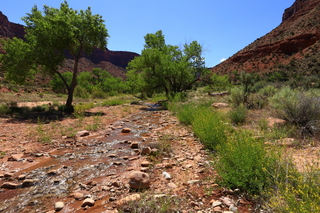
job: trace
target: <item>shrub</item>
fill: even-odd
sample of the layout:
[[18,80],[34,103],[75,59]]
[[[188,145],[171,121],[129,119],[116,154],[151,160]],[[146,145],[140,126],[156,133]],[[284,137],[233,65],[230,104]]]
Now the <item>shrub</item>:
[[242,104],[238,106],[230,111],[229,114],[230,117],[232,122],[236,124],[244,123],[246,119],[247,114],[247,110],[245,106]]
[[83,87],[78,85],[75,89],[74,94],[74,96],[85,99],[88,99],[90,97],[90,93],[84,88]]
[[217,145],[221,144],[226,142],[227,137],[226,134],[228,126],[225,124],[225,120],[222,116],[222,115],[215,111],[207,107],[199,107],[195,109],[194,110],[194,120],[192,124],[194,133],[198,137],[205,146],[207,148],[211,150],[215,150]]
[[261,109],[268,105],[268,102],[266,97],[259,93],[251,93],[248,97],[247,103],[247,107],[251,109]]
[[240,87],[235,87],[231,89],[230,96],[230,102],[235,106],[237,106],[244,103],[245,101],[245,95],[244,90]]
[[195,108],[193,105],[189,104],[185,104],[178,106],[180,108],[175,110],[177,110],[177,114],[176,115],[180,122],[186,125],[191,125],[194,120],[195,112],[194,114]]
[[268,188],[272,182],[270,182],[270,171],[272,171],[272,165],[274,165],[275,159],[270,157],[264,146],[263,142],[252,137],[252,135],[244,131],[234,133],[229,137],[227,142],[221,143],[218,147],[219,159],[217,165],[217,171],[221,178],[221,184],[234,189],[238,189],[251,195],[258,195],[262,193],[264,189]]
[[6,104],[1,104],[0,107],[0,117],[1,115],[5,115],[9,113],[10,113],[10,109],[8,105]]
[[308,93],[295,90],[285,87],[276,94],[270,99],[272,107],[274,108],[274,112],[277,117],[283,119],[287,121],[291,124],[295,125],[301,128],[303,136],[316,134],[315,133],[317,129],[320,117],[320,97],[309,94]]
[[111,99],[109,100],[105,100],[102,104],[102,106],[112,106],[121,105],[125,103],[126,102],[120,99]]
[[320,212],[320,196],[319,192],[320,174],[320,169],[311,166],[307,166],[308,170],[303,173],[298,172],[289,167],[285,172],[282,179],[276,181],[276,190],[270,192],[271,196],[267,205],[267,206],[271,211],[276,213],[289,212],[299,212],[303,213],[316,212]]
[[268,85],[264,87],[259,90],[258,92],[264,96],[267,97],[273,96],[277,91],[277,90],[274,86],[270,85]]

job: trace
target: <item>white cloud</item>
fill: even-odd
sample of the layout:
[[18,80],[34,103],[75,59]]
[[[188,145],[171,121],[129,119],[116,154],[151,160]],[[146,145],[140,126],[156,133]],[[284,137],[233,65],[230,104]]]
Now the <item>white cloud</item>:
[[220,60],[220,63],[225,61],[227,59],[223,58]]

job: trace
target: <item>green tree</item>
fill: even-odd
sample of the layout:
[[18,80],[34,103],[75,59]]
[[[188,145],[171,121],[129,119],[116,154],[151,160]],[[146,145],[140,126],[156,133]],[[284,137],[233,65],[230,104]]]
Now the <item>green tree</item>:
[[191,88],[191,87],[200,77],[206,70],[204,67],[204,60],[201,56],[202,52],[202,47],[198,42],[194,41],[189,44],[185,44],[182,51],[178,46],[166,45],[164,36],[161,30],[153,34],[148,34],[144,37],[145,41],[144,49],[142,51],[141,56],[137,57],[129,63],[127,76],[129,81],[134,82],[130,84],[139,87],[141,92],[151,94],[156,91],[165,91],[167,98],[173,98],[176,94]]
[[[72,103],[74,90],[77,84],[78,67],[79,61],[84,53],[89,54],[93,51],[94,47],[104,49],[107,43],[108,33],[101,15],[93,15],[90,8],[78,11],[69,7],[67,1],[64,1],[59,8],[53,8],[45,5],[42,12],[35,5],[32,9],[31,12],[21,19],[26,23],[26,32],[25,41],[15,38],[11,40],[6,40],[3,45],[7,54],[1,55],[2,68],[6,73],[6,78],[21,84],[26,78],[31,76],[40,71],[45,74],[58,75],[62,80],[68,92],[68,97],[66,103],[66,107],[71,113],[73,110]],[[59,70],[65,60],[66,54],[70,55],[74,59],[73,74],[71,82],[69,84]]]

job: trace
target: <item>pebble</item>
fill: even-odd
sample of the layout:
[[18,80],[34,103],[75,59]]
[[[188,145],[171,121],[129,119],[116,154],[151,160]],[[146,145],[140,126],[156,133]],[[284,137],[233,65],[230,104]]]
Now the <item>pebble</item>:
[[149,188],[150,184],[150,178],[148,174],[143,172],[138,171],[134,171],[130,173],[129,178],[129,184],[131,188],[136,189],[144,189]]
[[64,207],[64,202],[56,202],[55,205],[55,210],[58,211],[62,210]]
[[129,128],[123,128],[121,132],[124,133],[130,133],[132,130]]
[[130,144],[130,148],[133,149],[137,149],[139,147],[138,142],[133,142]]
[[172,179],[171,175],[169,173],[165,172],[163,172],[162,175],[166,180],[168,180]]
[[86,198],[83,202],[81,206],[83,207],[88,206],[92,206],[96,203],[95,202],[92,198]]

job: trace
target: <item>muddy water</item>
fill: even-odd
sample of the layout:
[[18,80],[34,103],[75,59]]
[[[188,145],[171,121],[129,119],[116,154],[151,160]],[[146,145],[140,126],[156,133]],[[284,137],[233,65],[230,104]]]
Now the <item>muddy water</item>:
[[[134,160],[139,158],[139,154],[134,150],[130,148],[130,142],[138,142],[140,148],[154,142],[157,138],[157,130],[169,127],[170,125],[166,120],[167,111],[157,111],[157,106],[152,106],[147,110],[143,110],[138,113],[125,118],[107,127],[101,134],[97,135],[84,137],[79,139],[77,144],[82,143],[82,146],[77,145],[65,147],[61,144],[61,148],[47,156],[42,157],[40,162],[34,166],[21,171],[14,175],[13,179],[0,179],[0,184],[8,181],[20,184],[18,188],[9,190],[5,189],[1,189],[0,194],[0,212],[45,212],[53,209],[54,202],[61,200],[67,202],[74,209],[69,212],[76,212],[76,209],[81,210],[80,204],[73,204],[68,196],[72,192],[86,189],[88,182],[94,180],[103,183],[109,176],[119,176],[130,168]],[[34,181],[28,185],[22,185],[23,181],[16,178],[20,174],[25,174],[26,178]],[[129,133],[121,133],[122,128],[129,128],[133,131]],[[107,196],[107,192],[100,194],[100,197]]]

